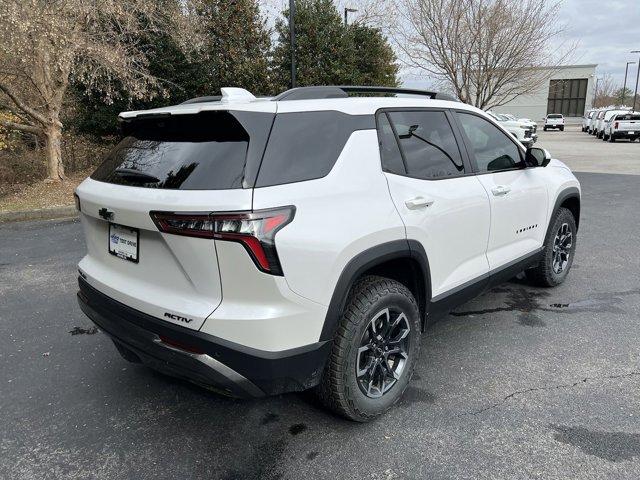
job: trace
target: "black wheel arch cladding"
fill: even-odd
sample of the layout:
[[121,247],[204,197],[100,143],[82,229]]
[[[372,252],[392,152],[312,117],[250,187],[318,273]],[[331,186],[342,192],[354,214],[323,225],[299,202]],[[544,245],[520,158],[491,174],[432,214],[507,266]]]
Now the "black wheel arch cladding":
[[424,248],[418,241],[404,239],[384,243],[365,250],[349,261],[343,270],[337,282],[330,302],[319,341],[331,340],[337,328],[351,288],[358,279],[366,273],[390,261],[406,259],[418,268],[418,272],[412,272],[417,278],[417,301],[423,322],[428,304],[431,298],[431,287],[429,262]]

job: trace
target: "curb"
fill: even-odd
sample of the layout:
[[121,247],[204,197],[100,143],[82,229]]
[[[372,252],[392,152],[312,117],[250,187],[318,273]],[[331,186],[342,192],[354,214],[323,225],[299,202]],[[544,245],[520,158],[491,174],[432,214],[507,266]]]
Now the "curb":
[[26,210],[0,212],[0,224],[4,223],[33,220],[43,220],[61,218],[76,217],[78,213],[74,205],[69,206],[45,208]]

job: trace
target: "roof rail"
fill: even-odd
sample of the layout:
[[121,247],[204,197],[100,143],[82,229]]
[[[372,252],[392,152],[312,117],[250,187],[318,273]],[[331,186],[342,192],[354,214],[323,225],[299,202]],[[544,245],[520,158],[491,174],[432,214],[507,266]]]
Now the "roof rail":
[[275,101],[340,98],[348,98],[350,93],[360,93],[401,94],[426,96],[432,99],[436,99],[454,101],[459,101],[451,96],[446,94],[435,92],[417,89],[377,86],[348,86],[321,86],[299,87],[288,90],[271,99]]

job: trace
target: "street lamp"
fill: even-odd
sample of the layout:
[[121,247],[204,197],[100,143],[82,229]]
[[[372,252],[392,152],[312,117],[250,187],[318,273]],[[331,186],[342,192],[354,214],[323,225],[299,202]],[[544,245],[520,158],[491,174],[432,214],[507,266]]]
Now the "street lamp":
[[358,11],[359,10],[355,9],[346,7],[344,9],[344,23],[346,27],[348,24],[348,13],[354,13]]
[[[638,67],[636,81],[634,94],[633,101],[633,111],[637,110],[636,109],[636,99],[638,91],[638,81],[640,77],[640,57],[639,55]],[[639,53],[640,55],[640,50],[633,50],[635,51],[631,51],[631,53]]]
[[296,66],[295,49],[296,45],[295,30],[295,0],[290,0],[289,5],[289,21],[290,37],[291,59],[291,88],[296,88]]
[[626,99],[626,86],[627,80],[628,66],[631,64],[635,64],[635,62],[627,62],[626,64],[624,81],[622,93],[622,105],[624,106]]

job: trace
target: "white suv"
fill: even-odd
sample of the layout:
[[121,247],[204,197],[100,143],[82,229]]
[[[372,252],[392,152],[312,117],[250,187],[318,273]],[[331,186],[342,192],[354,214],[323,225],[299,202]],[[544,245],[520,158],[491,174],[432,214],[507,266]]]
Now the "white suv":
[[315,388],[327,406],[349,418],[363,422],[383,413],[400,398],[418,361],[421,337],[429,323],[471,297],[524,271],[537,285],[554,286],[564,281],[573,263],[580,210],[580,185],[568,168],[539,147],[526,150],[504,128],[479,109],[426,92],[376,87],[310,87],[290,90],[272,99],[258,99],[241,89],[224,89],[221,100],[203,98],[189,104],[120,114],[125,137],[76,191],[88,252],[79,264],[79,302],[83,311],[112,339],[123,357],[230,395],[254,397]]

